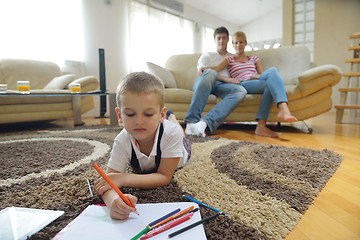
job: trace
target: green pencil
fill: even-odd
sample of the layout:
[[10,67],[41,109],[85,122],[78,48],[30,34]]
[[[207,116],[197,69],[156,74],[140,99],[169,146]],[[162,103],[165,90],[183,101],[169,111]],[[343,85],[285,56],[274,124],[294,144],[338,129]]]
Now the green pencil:
[[130,239],[132,240],[136,240],[137,239],[150,229],[150,227],[148,226],[140,232],[135,236],[132,238]]

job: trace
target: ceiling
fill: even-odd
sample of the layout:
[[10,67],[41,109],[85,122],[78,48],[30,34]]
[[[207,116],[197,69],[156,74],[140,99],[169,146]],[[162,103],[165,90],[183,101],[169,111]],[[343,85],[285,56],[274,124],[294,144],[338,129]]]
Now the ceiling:
[[260,16],[262,16],[275,10],[282,7],[282,0],[178,0],[184,3],[195,8],[200,9],[223,20],[233,24],[236,26],[241,26],[246,24],[254,20]]

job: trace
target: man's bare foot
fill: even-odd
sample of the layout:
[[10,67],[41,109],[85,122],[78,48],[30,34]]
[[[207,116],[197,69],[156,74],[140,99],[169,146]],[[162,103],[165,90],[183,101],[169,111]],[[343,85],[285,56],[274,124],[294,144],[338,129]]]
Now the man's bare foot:
[[277,115],[278,118],[284,120],[288,122],[294,122],[298,121],[296,117],[292,116],[291,112],[290,111],[286,102],[283,102],[278,104],[279,111]]
[[259,120],[258,124],[255,130],[255,134],[259,136],[261,136],[275,138],[279,137],[280,133],[276,132],[274,132],[268,128],[266,126],[266,122],[262,120]]

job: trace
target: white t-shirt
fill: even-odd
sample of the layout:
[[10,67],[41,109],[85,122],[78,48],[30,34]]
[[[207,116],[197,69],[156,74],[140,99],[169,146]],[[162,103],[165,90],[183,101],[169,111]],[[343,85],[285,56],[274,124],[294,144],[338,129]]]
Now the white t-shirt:
[[[151,152],[149,156],[146,155],[140,152],[140,149],[136,146],[134,138],[124,129],[116,136],[110,155],[110,158],[107,166],[119,172],[125,172],[127,166],[130,162],[132,154],[132,145],[136,154],[140,167],[144,171],[148,171],[153,169],[156,167],[155,162],[155,157],[157,153],[157,144],[159,132],[160,127],[158,127],[155,137],[153,147]],[[177,168],[179,168],[185,165],[188,159],[188,154],[183,144],[183,138],[184,136],[183,131],[178,125],[167,120],[165,120],[163,125],[164,129],[160,144],[162,162],[164,158],[180,158]]]
[[[224,58],[230,56],[234,56],[230,53],[226,53],[225,55],[221,55],[217,52],[210,52],[206,53],[203,53],[200,57],[198,61],[198,66],[197,64],[198,71],[203,67],[214,67],[221,63]],[[217,73],[219,74],[226,77],[230,77],[230,75],[227,69],[228,68],[226,68]]]

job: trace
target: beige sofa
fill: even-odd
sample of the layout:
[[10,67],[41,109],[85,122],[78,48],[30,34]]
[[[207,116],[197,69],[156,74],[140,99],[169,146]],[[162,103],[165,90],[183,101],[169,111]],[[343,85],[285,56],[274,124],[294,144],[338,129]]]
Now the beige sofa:
[[[69,84],[73,82],[81,83],[81,92],[89,92],[97,89],[99,85],[98,79],[92,76],[78,77],[73,74],[66,74],[62,73],[58,65],[51,62],[15,59],[0,59],[0,84],[7,84],[8,94],[0,94],[0,124],[36,121],[45,121],[63,118],[68,118],[73,117],[73,105],[71,96],[58,96],[54,97],[42,96],[12,96],[8,93],[17,93],[17,81],[26,80],[30,82],[30,95],[34,93],[70,93]],[[92,96],[81,97],[81,112],[84,113],[94,108],[94,101]]]
[[[256,55],[260,57],[264,69],[271,67],[276,67],[283,78],[289,103],[289,107],[294,115],[300,120],[304,120],[315,116],[330,110],[332,106],[331,93],[332,95],[332,87],[340,81],[342,72],[340,68],[334,65],[325,65],[311,68],[310,55],[308,49],[303,46],[293,46],[289,47],[283,47],[276,49],[263,50],[248,52],[248,55]],[[164,69],[152,63],[147,63],[148,71],[162,79],[166,85],[165,94],[166,107],[174,112],[179,120],[183,120],[188,109],[193,95],[192,88],[194,81],[197,76],[197,64],[200,54],[185,54],[171,56],[167,61]],[[246,122],[255,121],[260,101],[262,95],[247,94],[245,98],[231,114],[226,119],[226,121],[233,122]],[[205,114],[221,100],[213,95],[210,96],[204,110],[203,114]],[[274,122],[280,122],[276,116],[277,110],[274,104],[267,121]]]

